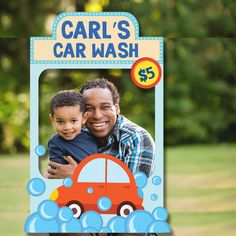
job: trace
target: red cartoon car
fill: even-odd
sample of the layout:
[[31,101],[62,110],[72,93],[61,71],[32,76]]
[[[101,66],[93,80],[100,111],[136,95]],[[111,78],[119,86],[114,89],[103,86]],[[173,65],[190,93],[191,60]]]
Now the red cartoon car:
[[[74,213],[74,217],[79,218],[83,212],[93,210],[103,214],[117,214],[126,217],[133,211],[137,209],[144,209],[142,205],[143,199],[138,194],[138,188],[136,185],[134,177],[128,167],[121,161],[117,158],[106,154],[94,154],[84,159],[75,169],[72,179],[73,183],[71,187],[60,186],[51,194],[50,199],[55,201],[59,207],[66,206],[70,207]],[[105,211],[99,210],[97,203],[101,197],[105,197],[111,199],[111,207]]]

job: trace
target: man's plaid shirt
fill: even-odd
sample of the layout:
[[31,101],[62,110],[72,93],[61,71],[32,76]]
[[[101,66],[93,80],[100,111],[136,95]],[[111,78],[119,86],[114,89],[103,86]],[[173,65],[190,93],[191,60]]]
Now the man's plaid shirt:
[[154,157],[155,153],[154,149],[155,145],[153,140],[150,134],[146,130],[139,126],[133,123],[123,116],[119,115],[118,117],[112,133],[107,139],[107,144],[105,147],[99,148],[98,152],[108,154],[114,156],[118,158],[126,164],[133,173],[137,171],[141,171],[145,173],[149,177],[153,170],[154,166]]

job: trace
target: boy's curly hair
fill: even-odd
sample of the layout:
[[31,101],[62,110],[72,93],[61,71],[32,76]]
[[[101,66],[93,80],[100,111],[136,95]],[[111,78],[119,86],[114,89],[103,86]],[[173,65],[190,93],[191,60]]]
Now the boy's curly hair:
[[50,109],[51,115],[53,115],[56,108],[66,106],[74,106],[78,105],[80,106],[80,110],[83,114],[85,111],[85,101],[81,93],[77,91],[73,90],[62,90],[64,91],[60,91],[53,95],[50,102]]

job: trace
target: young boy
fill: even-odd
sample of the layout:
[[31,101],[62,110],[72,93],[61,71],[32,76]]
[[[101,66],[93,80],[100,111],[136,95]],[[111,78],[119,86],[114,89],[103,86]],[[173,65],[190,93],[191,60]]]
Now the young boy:
[[82,126],[86,123],[85,103],[84,99],[80,93],[76,91],[72,90],[65,90],[57,93],[52,97],[50,104],[50,110],[51,114],[49,116],[52,123],[57,133],[48,141],[49,155],[50,160],[59,163],[65,164],[69,163],[63,158],[66,156],[70,156],[78,163],[85,158],[90,155],[98,152],[98,146],[95,140],[90,136],[88,132],[81,130]]

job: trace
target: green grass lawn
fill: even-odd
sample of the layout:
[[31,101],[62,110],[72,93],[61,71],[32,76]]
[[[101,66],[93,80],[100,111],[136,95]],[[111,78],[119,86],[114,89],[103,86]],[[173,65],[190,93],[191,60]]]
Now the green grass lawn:
[[235,235],[236,229],[236,145],[213,145],[211,146],[184,146],[166,149],[166,206],[170,215],[170,224],[174,232],[173,235],[182,236],[209,236],[218,235],[231,236]]
[[12,156],[4,155],[0,155],[1,171],[0,194],[0,203],[1,201],[0,210],[0,229],[1,235],[12,236],[24,235],[24,222],[27,217],[28,213],[29,205],[29,197],[26,188],[27,182],[29,178],[29,156],[25,155],[10,155]]
[[[236,231],[236,145],[218,145],[210,146],[186,146],[166,148],[165,159],[166,178],[165,191],[166,207],[169,212],[169,222],[174,232],[172,235],[179,236],[213,236],[217,235],[234,236]],[[26,189],[26,185],[29,178],[29,156],[25,155],[10,156],[6,155],[0,156],[1,166],[0,199],[1,203],[0,208],[0,229],[1,235],[7,236],[24,235],[23,228],[24,222],[28,215],[29,199]]]

